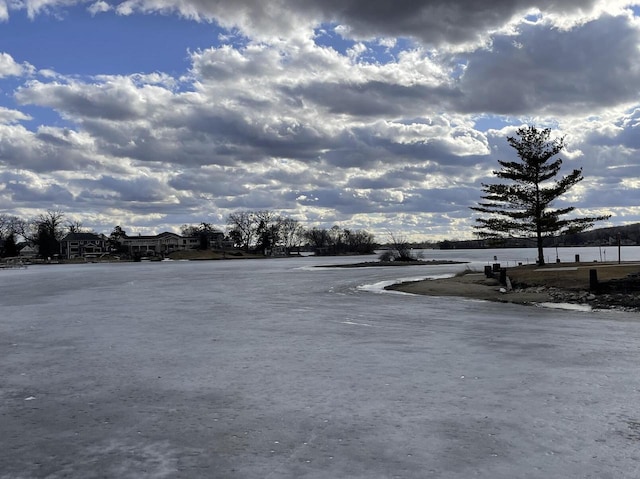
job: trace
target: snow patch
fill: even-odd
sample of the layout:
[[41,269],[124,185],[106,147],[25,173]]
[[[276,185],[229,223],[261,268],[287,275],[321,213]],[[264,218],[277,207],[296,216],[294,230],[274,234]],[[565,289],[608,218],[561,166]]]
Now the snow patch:
[[433,280],[449,278],[454,276],[456,274],[448,273],[444,274],[427,276],[400,278],[398,279],[382,281],[371,284],[367,284],[361,285],[356,288],[359,291],[363,291],[376,293],[403,294],[413,295],[410,293],[405,293],[400,291],[388,290],[384,289],[388,286],[399,283],[420,281],[427,280]]
[[562,303],[558,303],[544,302],[542,303],[537,303],[536,306],[552,309],[558,309],[576,311],[586,312],[590,312],[593,310],[591,306],[582,304]]

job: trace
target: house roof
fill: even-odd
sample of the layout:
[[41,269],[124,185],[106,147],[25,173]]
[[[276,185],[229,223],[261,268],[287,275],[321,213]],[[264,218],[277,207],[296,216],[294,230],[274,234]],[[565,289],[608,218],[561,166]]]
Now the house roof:
[[69,233],[63,237],[61,241],[101,241],[102,237],[98,235],[93,233],[80,232],[78,233]]
[[168,237],[182,238],[183,237],[175,233],[169,232],[163,232],[157,235],[144,235],[132,236],[126,235],[123,239],[132,240],[153,240]]

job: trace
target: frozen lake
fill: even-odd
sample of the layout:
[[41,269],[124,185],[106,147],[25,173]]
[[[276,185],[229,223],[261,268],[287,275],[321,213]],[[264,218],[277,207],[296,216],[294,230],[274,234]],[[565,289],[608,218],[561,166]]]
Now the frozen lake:
[[[307,258],[292,259],[39,266],[0,273],[0,478],[302,478],[586,478],[640,478],[640,317],[639,313],[567,311],[457,299],[380,293],[380,285],[402,278],[436,277],[465,269],[465,265],[342,269],[314,266],[362,261],[373,258]],[[464,259],[478,269],[493,262],[535,262],[534,250],[426,251],[426,259]],[[561,261],[601,260],[602,248],[559,250]],[[640,260],[640,248],[622,247],[622,260]],[[606,260],[617,260],[617,247],[606,248]],[[549,248],[547,255],[555,262],[555,250]]]

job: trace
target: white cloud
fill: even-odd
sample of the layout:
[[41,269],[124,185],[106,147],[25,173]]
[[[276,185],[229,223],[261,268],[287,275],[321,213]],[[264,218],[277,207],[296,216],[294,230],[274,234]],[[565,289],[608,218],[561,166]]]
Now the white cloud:
[[20,76],[24,74],[28,69],[28,65],[21,65],[15,62],[11,55],[4,53],[0,52],[0,78],[4,77],[13,76]]
[[[66,76],[45,70],[15,90],[15,98],[26,112],[33,106],[58,112],[67,127],[44,125],[32,132],[19,123],[31,117],[13,108],[0,108],[0,173],[20,169],[22,178],[7,179],[2,198],[12,197],[22,212],[35,205],[65,204],[77,215],[85,214],[99,224],[145,225],[198,222],[213,210],[222,223],[226,213],[239,208],[272,208],[303,220],[323,223],[350,222],[383,235],[388,228],[448,236],[470,234],[472,219],[468,207],[480,199],[480,182],[490,181],[498,159],[512,159],[514,155],[504,138],[523,123],[551,124],[567,136],[566,169],[583,165],[586,181],[574,194],[586,212],[607,206],[627,220],[640,212],[631,199],[638,194],[636,159],[640,149],[638,25],[625,11],[617,16],[602,13],[604,2],[507,2],[447,1],[420,2],[410,10],[388,2],[354,0],[245,2],[139,0],[86,3],[93,14],[113,9],[122,15],[157,12],[239,27],[249,38],[241,45],[231,43],[190,52],[190,68],[175,78],[159,71],[132,75]],[[313,43],[313,28],[330,21],[345,37],[358,40],[347,54]],[[23,77],[26,70],[7,53],[0,55],[0,77]],[[32,15],[54,10],[72,2],[40,1],[23,3]],[[366,59],[375,48],[394,50],[387,60],[378,62]],[[611,195],[605,206],[595,192],[603,184],[623,193]],[[494,129],[477,127],[478,117],[501,120]],[[33,174],[45,181],[40,195],[28,184]],[[400,50],[400,37],[422,41]],[[523,12],[532,12],[541,11],[534,21],[521,19]],[[619,13],[626,2],[618,2],[606,11]]]
[[0,22],[4,22],[8,21],[9,17],[9,12],[6,0],[0,0]]
[[28,115],[16,110],[13,110],[0,106],[0,124],[4,124],[15,123],[19,121],[31,120],[32,118]]
[[[487,35],[502,28],[513,20],[531,12],[542,11],[549,20],[566,27],[595,18],[604,12],[617,14],[627,6],[638,2],[619,0],[573,0],[561,2],[550,0],[501,0],[490,2],[479,2],[475,0],[434,0],[418,2],[391,3],[386,0],[280,0],[266,2],[259,0],[247,0],[228,2],[201,0],[138,0],[112,1],[98,0],[87,7],[93,12],[115,9],[120,14],[149,13],[178,14],[186,18],[201,21],[214,21],[227,28],[237,28],[253,38],[264,40],[297,36],[301,29],[307,29],[320,23],[333,23],[342,25],[342,32],[362,40],[378,38],[412,37],[431,45],[474,43],[483,43]],[[87,4],[88,0],[26,0],[9,4],[8,10],[26,9],[31,17],[39,14],[55,12],[62,8],[77,4]]]
[[102,0],[100,0],[90,5],[87,9],[92,15],[96,15],[96,14],[108,12],[108,11],[112,10],[112,7],[106,2]]
[[596,21],[592,21],[566,31],[540,25],[523,26],[516,40],[524,46],[520,48],[513,46],[513,39],[508,37],[496,37],[490,50],[481,50],[470,55],[469,62],[461,79],[459,87],[463,96],[459,107],[470,111],[483,112],[492,111],[499,114],[525,114],[534,112],[559,115],[592,114],[617,104],[635,102],[640,89],[640,65],[636,61],[640,36],[640,29],[625,16],[615,17],[605,16]]

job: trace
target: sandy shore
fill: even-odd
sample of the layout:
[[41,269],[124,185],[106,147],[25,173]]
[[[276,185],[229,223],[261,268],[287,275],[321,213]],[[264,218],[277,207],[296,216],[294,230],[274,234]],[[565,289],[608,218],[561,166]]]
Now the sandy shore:
[[439,296],[454,296],[475,299],[523,304],[550,302],[555,300],[548,292],[520,291],[505,292],[497,279],[485,277],[484,273],[472,273],[450,278],[399,283],[388,287],[386,289],[416,294]]

